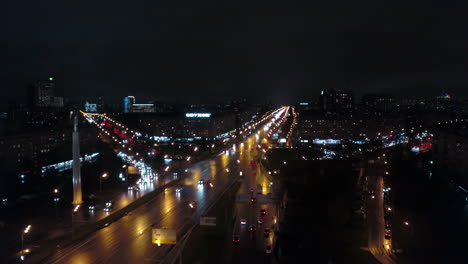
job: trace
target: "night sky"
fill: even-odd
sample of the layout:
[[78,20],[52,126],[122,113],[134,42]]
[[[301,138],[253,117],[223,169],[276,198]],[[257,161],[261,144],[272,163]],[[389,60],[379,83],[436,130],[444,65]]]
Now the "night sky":
[[293,1],[169,1],[116,1],[9,1],[6,5],[6,28],[1,26],[0,57],[1,89],[11,97],[20,97],[26,95],[26,87],[36,80],[54,76],[57,81],[57,94],[71,97],[93,95],[173,97],[184,100],[214,97],[244,96],[260,102],[270,99],[276,103],[291,103],[300,98],[314,99],[323,88],[352,88],[357,95],[369,92],[386,92],[401,96],[435,95],[447,91],[458,97],[468,97],[468,36],[467,1],[418,1],[309,1],[306,5]]

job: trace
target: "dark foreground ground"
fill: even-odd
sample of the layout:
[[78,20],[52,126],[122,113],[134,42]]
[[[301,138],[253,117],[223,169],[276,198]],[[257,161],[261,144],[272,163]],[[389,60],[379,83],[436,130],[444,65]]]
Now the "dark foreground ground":
[[348,160],[337,160],[305,161],[290,153],[281,153],[289,150],[279,150],[280,153],[272,153],[269,157],[274,164],[281,164],[280,159],[287,159],[287,166],[282,165],[270,169],[281,169],[282,188],[287,192],[287,205],[284,216],[284,223],[281,227],[279,243],[282,263],[302,263],[306,260],[311,263],[376,263],[371,254],[360,247],[367,247],[365,219],[353,212],[353,203],[360,198],[356,197],[359,162]]
[[[406,154],[396,153],[392,155],[391,184],[394,191],[395,214],[394,227],[394,240],[396,247],[402,249],[401,253],[397,254],[401,263],[467,263],[468,253],[466,249],[468,233],[468,205],[456,191],[457,184],[450,184],[450,168],[438,168],[438,164],[431,164],[431,153],[419,154]],[[405,220],[409,222],[408,226],[404,225]]]

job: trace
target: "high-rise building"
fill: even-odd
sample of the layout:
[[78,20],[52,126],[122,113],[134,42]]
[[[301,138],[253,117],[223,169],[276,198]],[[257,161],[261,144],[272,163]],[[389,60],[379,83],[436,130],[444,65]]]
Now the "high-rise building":
[[319,107],[324,113],[329,114],[352,114],[354,107],[354,98],[353,94],[351,90],[338,90],[330,89],[326,91],[321,91],[319,99]]
[[33,97],[34,106],[41,107],[63,107],[64,105],[63,97],[58,97],[54,96],[55,82],[52,76],[47,80],[37,81],[34,86],[34,90]]
[[35,91],[34,102],[35,106],[47,106],[51,103],[53,95],[54,95],[55,81],[54,83],[53,78],[49,78],[49,80],[43,81],[37,81],[34,88],[34,93]]
[[367,94],[363,96],[362,101],[362,106],[365,113],[369,115],[379,115],[389,113],[395,110],[395,101],[394,97],[388,94]]
[[128,97],[124,97],[123,102],[123,112],[126,113],[127,113],[131,112],[132,107],[135,102],[135,97],[133,96],[126,96]]

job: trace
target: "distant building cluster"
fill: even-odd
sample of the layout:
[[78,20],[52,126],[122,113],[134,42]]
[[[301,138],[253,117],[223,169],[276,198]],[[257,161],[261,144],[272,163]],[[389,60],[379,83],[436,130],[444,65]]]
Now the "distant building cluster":
[[[39,167],[49,164],[62,161],[66,159],[71,159],[71,127],[68,128],[58,129],[54,131],[49,130],[29,131],[18,135],[10,136],[0,137],[0,166],[5,174],[21,171],[36,172],[38,177],[40,173]],[[95,146],[97,139],[97,130],[90,128],[82,128],[80,134],[80,139],[85,150],[90,146]]]
[[329,142],[326,140],[356,140],[360,142],[374,137],[378,135],[390,135],[395,131],[408,131],[421,126],[426,127],[439,122],[462,117],[468,115],[468,100],[455,100],[452,95],[445,93],[432,98],[413,98],[407,97],[399,99],[390,94],[380,93],[365,94],[357,104],[352,90],[337,90],[331,89],[322,91],[317,95],[317,99],[311,102],[304,100],[296,104],[295,108],[298,113],[298,122],[294,137],[296,146],[310,146],[316,144],[313,142]]
[[135,119],[138,123],[133,125],[148,134],[156,136],[161,136],[181,138],[212,138],[228,132],[234,133],[244,123],[252,119],[257,113],[257,108],[244,109],[240,111],[233,110],[229,111],[213,108],[185,108],[171,112],[161,113],[135,112],[122,117],[123,121],[131,124]]

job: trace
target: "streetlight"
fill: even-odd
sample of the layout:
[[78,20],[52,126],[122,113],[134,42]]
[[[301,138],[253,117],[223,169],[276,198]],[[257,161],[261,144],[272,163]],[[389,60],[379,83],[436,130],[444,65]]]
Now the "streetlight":
[[77,205],[76,205],[72,212],[72,240],[74,236],[74,212],[75,214],[78,210],[80,206],[79,204]]
[[53,200],[54,200],[55,204],[55,209],[56,217],[58,220],[58,205],[59,199],[58,194],[58,190],[56,187],[54,190],[54,194],[55,196]]
[[127,165],[123,165],[122,168],[125,169],[125,182],[127,182],[128,174],[128,172]]
[[102,176],[100,178],[100,192],[102,192],[102,178],[106,178],[107,177],[107,173],[106,173],[102,174]]
[[22,231],[21,238],[21,254],[23,254],[24,246],[24,234],[27,234],[29,231],[31,227],[31,225],[28,225],[25,229],[23,233]]

